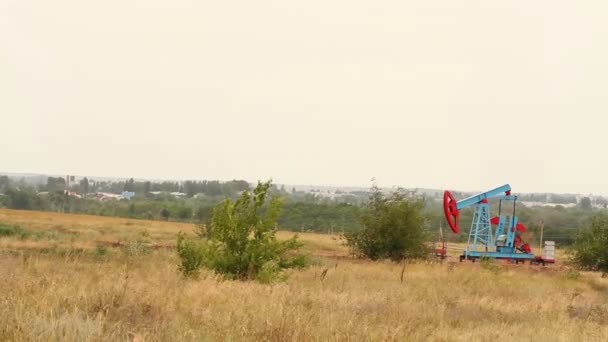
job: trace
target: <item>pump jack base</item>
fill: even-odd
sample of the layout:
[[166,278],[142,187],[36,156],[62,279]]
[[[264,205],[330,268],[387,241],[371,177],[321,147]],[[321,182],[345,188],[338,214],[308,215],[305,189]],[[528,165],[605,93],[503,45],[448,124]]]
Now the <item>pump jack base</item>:
[[476,262],[476,260],[483,258],[497,259],[502,260],[513,260],[516,264],[523,263],[527,260],[531,261],[535,259],[535,255],[528,253],[509,253],[487,252],[469,252],[464,254],[459,257],[460,261],[461,262],[465,260],[471,260],[472,262]]
[[468,252],[468,255],[459,255],[459,261],[462,262],[465,260],[469,260],[475,262],[481,258],[486,257],[491,259],[506,260],[510,261],[516,264],[525,264],[528,259],[530,265],[540,265],[544,266],[548,264],[555,264],[555,259],[547,259],[540,256],[536,256],[532,254],[526,253],[513,253],[511,254],[486,252]]

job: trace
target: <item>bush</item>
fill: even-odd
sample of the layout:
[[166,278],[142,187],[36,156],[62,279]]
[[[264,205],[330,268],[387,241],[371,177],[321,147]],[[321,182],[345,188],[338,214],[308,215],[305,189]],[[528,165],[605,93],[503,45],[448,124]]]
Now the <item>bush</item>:
[[2,223],[0,223],[0,237],[16,236],[22,239],[26,239],[30,234],[30,233],[19,226],[17,225],[13,225]]
[[163,208],[160,213],[160,215],[163,219],[164,220],[168,221],[170,216],[170,212],[167,208]]
[[210,225],[199,225],[197,232],[199,239],[191,240],[180,234],[177,241],[178,251],[181,261],[180,269],[186,275],[196,274],[201,267],[207,267],[229,279],[250,280],[254,279],[263,282],[270,282],[281,278],[284,270],[291,268],[302,267],[306,265],[306,257],[294,253],[301,245],[297,237],[284,241],[278,241],[275,235],[277,230],[276,222],[281,210],[283,202],[281,198],[277,197],[268,198],[268,192],[271,187],[271,182],[259,183],[253,191],[244,191],[240,197],[234,202],[228,199],[217,205],[214,209]]
[[597,215],[592,218],[590,227],[580,230],[573,248],[573,261],[578,267],[584,270],[588,270],[601,271],[604,276],[608,273],[608,215]]
[[7,206],[12,209],[27,210],[38,209],[39,207],[40,198],[30,189],[21,190],[15,189],[9,189],[5,194],[6,198]]
[[425,228],[426,218],[423,211],[425,204],[423,200],[411,193],[407,193],[400,189],[386,197],[375,184],[371,189],[370,199],[360,218],[363,228],[358,231],[345,234],[348,243],[357,254],[373,259],[389,258],[395,261],[410,258],[417,258],[426,256],[428,249],[425,244],[428,238]]
[[189,220],[192,218],[193,214],[192,208],[185,206],[181,206],[177,211],[177,217],[182,220]]
[[105,256],[109,253],[109,249],[107,247],[102,245],[98,245],[95,250],[95,254],[97,257],[101,257]]
[[199,241],[186,238],[184,234],[180,233],[177,239],[177,251],[181,261],[179,268],[184,275],[189,276],[198,275],[200,268],[204,266],[204,261],[209,257],[205,255],[208,249],[204,241],[200,240]]

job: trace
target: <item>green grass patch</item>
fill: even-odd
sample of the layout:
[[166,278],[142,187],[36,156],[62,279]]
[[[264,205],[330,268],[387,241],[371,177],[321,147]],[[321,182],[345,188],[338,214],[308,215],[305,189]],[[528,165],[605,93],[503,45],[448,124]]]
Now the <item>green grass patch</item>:
[[5,237],[15,237],[23,240],[28,239],[40,240],[45,238],[51,240],[57,239],[58,233],[54,231],[34,231],[25,229],[20,226],[15,224],[11,224],[0,222],[0,238]]
[[15,236],[24,239],[30,236],[30,232],[29,232],[22,228],[18,225],[4,223],[0,222],[0,237],[11,237]]

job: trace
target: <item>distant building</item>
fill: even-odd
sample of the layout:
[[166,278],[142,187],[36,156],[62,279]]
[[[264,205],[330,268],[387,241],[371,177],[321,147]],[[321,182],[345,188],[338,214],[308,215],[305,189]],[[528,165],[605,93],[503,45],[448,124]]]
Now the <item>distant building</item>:
[[121,196],[119,195],[107,193],[103,193],[99,192],[95,194],[95,199],[102,201],[119,200]]
[[82,198],[82,196],[75,192],[67,190],[65,190],[64,193],[71,197]]
[[120,196],[120,200],[121,199],[131,200],[135,195],[135,192],[123,191]]

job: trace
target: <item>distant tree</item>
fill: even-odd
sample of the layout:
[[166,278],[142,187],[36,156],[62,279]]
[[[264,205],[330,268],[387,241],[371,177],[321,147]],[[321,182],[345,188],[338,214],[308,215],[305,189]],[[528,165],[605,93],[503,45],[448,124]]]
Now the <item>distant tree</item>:
[[132,192],[135,191],[135,182],[133,178],[131,178],[125,182],[123,190],[126,191]]
[[123,191],[127,191],[124,189],[127,187],[126,182],[122,181],[118,182],[111,182],[107,183],[107,188],[109,192],[114,193],[119,193]]
[[285,204],[282,212],[278,220],[281,226],[287,229],[304,231],[305,230],[320,231],[327,231],[331,229],[342,232],[351,231],[360,229],[359,214],[359,207],[344,203],[338,203],[334,201],[323,201],[312,202],[294,201],[290,200]]
[[177,211],[177,217],[182,220],[188,220],[192,219],[193,213],[193,211],[191,207],[187,206],[181,206]]
[[601,205],[606,204],[608,204],[608,200],[604,197],[601,196],[597,197],[595,201],[596,201],[596,203]]
[[151,191],[152,191],[174,192],[179,190],[179,185],[174,182],[164,181],[159,183],[155,182],[151,184]]
[[151,182],[147,181],[143,183],[143,190],[144,196],[148,196],[150,194],[151,188]]
[[230,182],[233,184],[236,193],[240,193],[244,191],[250,190],[250,186],[248,182],[243,180],[234,180]]
[[164,220],[168,221],[170,216],[170,212],[167,208],[163,208],[160,213],[160,215]]
[[193,197],[198,191],[198,183],[194,181],[185,181],[183,185],[184,191],[187,195],[189,197]]
[[425,229],[426,219],[424,212],[425,204],[423,200],[410,193],[400,190],[393,192],[390,196],[385,196],[376,185],[372,185],[369,202],[361,215],[362,230],[351,232],[346,234],[347,241],[356,253],[374,260],[386,258],[396,261],[408,258],[416,258],[425,256],[427,252],[426,242],[428,241],[428,235]]
[[0,193],[2,193],[6,192],[9,188],[10,184],[10,180],[8,176],[2,175],[4,176],[0,176]]
[[213,208],[209,206],[200,206],[196,211],[194,214],[195,218],[196,221],[200,224],[204,224],[209,221],[211,217]]
[[60,192],[50,192],[48,195],[47,199],[48,199],[49,206],[46,210],[60,211],[64,208],[67,201],[68,201],[68,197],[64,194]]
[[131,217],[135,217],[136,213],[136,208],[135,203],[131,202],[128,207],[128,216]]
[[550,201],[551,203],[562,204],[573,204],[577,203],[576,197],[575,195],[567,194],[552,194],[551,197]]
[[86,198],[89,191],[89,181],[87,177],[84,177],[80,182],[80,187],[82,191],[83,197]]
[[578,235],[575,242],[573,260],[581,269],[590,270],[601,271],[604,277],[608,272],[608,248],[605,247],[608,246],[608,216],[604,214],[594,216],[589,227],[581,230]]
[[47,179],[47,183],[46,188],[48,192],[53,192],[64,191],[66,187],[66,183],[64,178],[62,177],[48,177]]
[[7,198],[7,206],[12,209],[27,210],[38,209],[37,204],[39,200],[35,193],[28,189],[10,189],[4,194]]
[[89,182],[89,188],[91,192],[96,193],[97,191],[98,185],[96,180],[90,179]]
[[211,196],[221,196],[223,193],[223,189],[221,183],[218,181],[210,181],[208,182],[207,183],[207,194]]
[[592,206],[591,199],[588,197],[584,197],[582,198],[581,199],[579,205],[582,209],[587,210],[592,210]]

